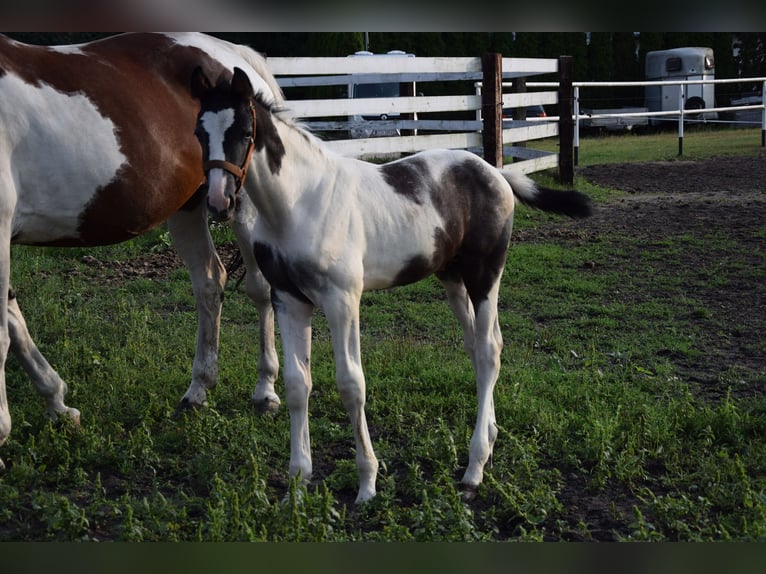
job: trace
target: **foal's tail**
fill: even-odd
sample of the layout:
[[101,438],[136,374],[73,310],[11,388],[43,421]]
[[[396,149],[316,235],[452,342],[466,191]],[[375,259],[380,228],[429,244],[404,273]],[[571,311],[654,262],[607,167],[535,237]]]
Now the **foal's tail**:
[[583,218],[592,215],[592,202],[588,196],[575,190],[557,190],[538,186],[532,179],[520,172],[508,169],[503,169],[499,171],[510,185],[517,200],[531,207],[575,218]]

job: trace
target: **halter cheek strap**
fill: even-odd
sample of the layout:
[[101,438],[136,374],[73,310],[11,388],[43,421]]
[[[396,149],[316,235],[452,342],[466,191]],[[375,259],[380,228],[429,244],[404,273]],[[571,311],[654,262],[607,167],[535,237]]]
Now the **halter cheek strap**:
[[222,169],[235,177],[237,181],[237,188],[235,194],[240,191],[244,183],[247,173],[252,155],[254,151],[255,143],[256,115],[254,105],[250,104],[250,109],[252,117],[253,135],[250,139],[243,163],[241,167],[226,160],[208,160],[203,163],[203,170],[206,175],[211,169],[218,168]]

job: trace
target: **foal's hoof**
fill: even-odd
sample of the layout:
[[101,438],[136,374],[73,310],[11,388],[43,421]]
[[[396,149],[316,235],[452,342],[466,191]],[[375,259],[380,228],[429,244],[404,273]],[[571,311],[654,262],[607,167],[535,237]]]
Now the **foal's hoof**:
[[66,419],[70,421],[74,426],[79,427],[81,426],[81,414],[79,410],[74,408],[70,408],[68,407],[65,413],[60,413],[61,417]]
[[473,500],[476,498],[478,491],[478,486],[472,486],[463,484],[461,490],[461,497],[463,501],[468,502]]
[[280,403],[279,399],[267,398],[260,399],[251,399],[251,405],[257,414],[262,415],[276,414],[279,411]]
[[78,430],[81,426],[81,414],[79,410],[74,408],[65,407],[64,410],[48,413],[51,420],[58,429],[64,425],[70,425]]

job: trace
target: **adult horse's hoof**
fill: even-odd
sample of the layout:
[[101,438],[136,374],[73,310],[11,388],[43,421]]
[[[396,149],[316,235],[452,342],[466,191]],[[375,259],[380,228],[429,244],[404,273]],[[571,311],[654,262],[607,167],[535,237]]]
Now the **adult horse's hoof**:
[[255,412],[260,415],[271,415],[275,414],[279,411],[280,405],[280,400],[267,397],[260,399],[251,399],[251,405]]

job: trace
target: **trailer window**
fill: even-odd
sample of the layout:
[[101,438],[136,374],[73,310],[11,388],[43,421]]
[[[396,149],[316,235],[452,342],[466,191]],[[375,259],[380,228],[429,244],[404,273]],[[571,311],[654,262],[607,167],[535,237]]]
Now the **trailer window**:
[[671,57],[666,60],[666,72],[679,72],[682,68],[682,59],[679,57]]

